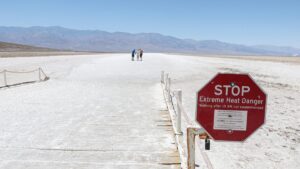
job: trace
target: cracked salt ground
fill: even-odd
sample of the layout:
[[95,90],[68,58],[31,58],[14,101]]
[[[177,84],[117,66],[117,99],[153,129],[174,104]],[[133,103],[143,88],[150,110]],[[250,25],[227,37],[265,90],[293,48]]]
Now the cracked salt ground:
[[[174,141],[172,127],[167,125],[162,126],[163,123],[156,120],[168,120],[168,114],[162,114],[160,110],[165,109],[165,106],[159,80],[151,70],[161,71],[155,65],[155,59],[149,63],[137,64],[128,61],[121,55],[105,56],[76,56],[71,60],[65,62],[67,57],[48,57],[21,59],[15,59],[19,66],[32,66],[30,60],[36,60],[32,63],[39,65],[39,59],[41,59],[46,72],[51,72],[53,76],[49,82],[22,86],[11,89],[1,90],[0,97],[1,118],[0,153],[0,168],[124,168],[179,168],[180,164],[177,150]],[[62,64],[66,67],[58,66]],[[13,65],[8,65],[13,69]]]
[[[0,90],[0,169],[39,168],[45,169],[66,168],[80,169],[89,168],[179,168],[179,161],[170,124],[168,115],[159,83],[161,70],[171,73],[172,87],[182,89],[183,93],[183,102],[185,110],[190,113],[190,117],[194,117],[196,91],[218,72],[239,72],[250,73],[254,78],[268,94],[268,100],[266,124],[243,143],[211,142],[211,150],[206,152],[214,169],[292,168],[299,169],[300,149],[299,136],[300,124],[299,103],[300,97],[300,65],[295,63],[266,61],[250,60],[245,59],[201,57],[145,53],[144,62],[131,62],[129,54],[112,54],[76,56],[18,58],[0,58],[0,68],[30,70],[37,67],[42,67],[46,74],[50,75],[50,80],[44,83],[39,83]],[[205,163],[198,153],[197,160],[198,168],[205,168]]]

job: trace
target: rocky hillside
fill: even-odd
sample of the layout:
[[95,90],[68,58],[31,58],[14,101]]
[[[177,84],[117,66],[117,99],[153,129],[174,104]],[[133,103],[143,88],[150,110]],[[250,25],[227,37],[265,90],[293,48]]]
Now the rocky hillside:
[[14,43],[0,42],[0,52],[41,52],[56,51],[53,49],[39,47],[37,47],[26,45],[16,44]]

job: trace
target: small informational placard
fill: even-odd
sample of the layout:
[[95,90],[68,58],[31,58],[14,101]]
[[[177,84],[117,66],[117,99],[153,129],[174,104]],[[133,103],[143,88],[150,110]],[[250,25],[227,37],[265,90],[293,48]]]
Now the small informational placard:
[[213,129],[216,130],[229,130],[246,131],[247,125],[247,111],[239,110],[221,110],[215,109],[214,114],[214,120]]

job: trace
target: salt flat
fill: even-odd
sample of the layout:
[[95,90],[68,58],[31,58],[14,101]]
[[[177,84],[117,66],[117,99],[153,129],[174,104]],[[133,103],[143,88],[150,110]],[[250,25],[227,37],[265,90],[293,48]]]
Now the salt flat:
[[1,116],[0,131],[0,168],[127,168],[179,168],[179,160],[168,113],[166,109],[159,80],[159,70],[151,72],[157,66],[148,62],[132,62],[124,55],[82,56],[2,59],[1,66],[11,70],[30,69],[39,65],[47,72],[51,79],[45,82],[9,88],[0,90],[0,112]]
[[[292,62],[280,62],[270,59],[264,60],[229,58],[205,57],[145,53],[144,62],[132,62],[129,54],[113,54],[51,57],[17,58],[0,58],[0,69],[32,69],[41,66],[50,77],[49,81],[0,90],[0,168],[138,168],[178,168],[178,157],[171,129],[160,85],[160,71],[169,72],[172,79],[172,89],[180,88],[183,92],[183,104],[190,116],[194,119],[196,92],[218,72],[249,73],[268,94],[268,100],[266,124],[243,143],[212,142],[210,151],[206,151],[214,169],[267,168],[299,168],[300,150],[300,116],[299,112],[300,86],[300,65]],[[198,154],[200,168],[205,168],[205,163]]]

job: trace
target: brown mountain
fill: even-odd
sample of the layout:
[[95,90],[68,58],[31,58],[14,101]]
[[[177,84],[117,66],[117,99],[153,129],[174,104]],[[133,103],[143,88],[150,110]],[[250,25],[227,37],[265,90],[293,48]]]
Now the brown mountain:
[[57,50],[46,48],[32,46],[26,45],[16,44],[14,43],[0,42],[0,52],[46,52],[57,51]]

